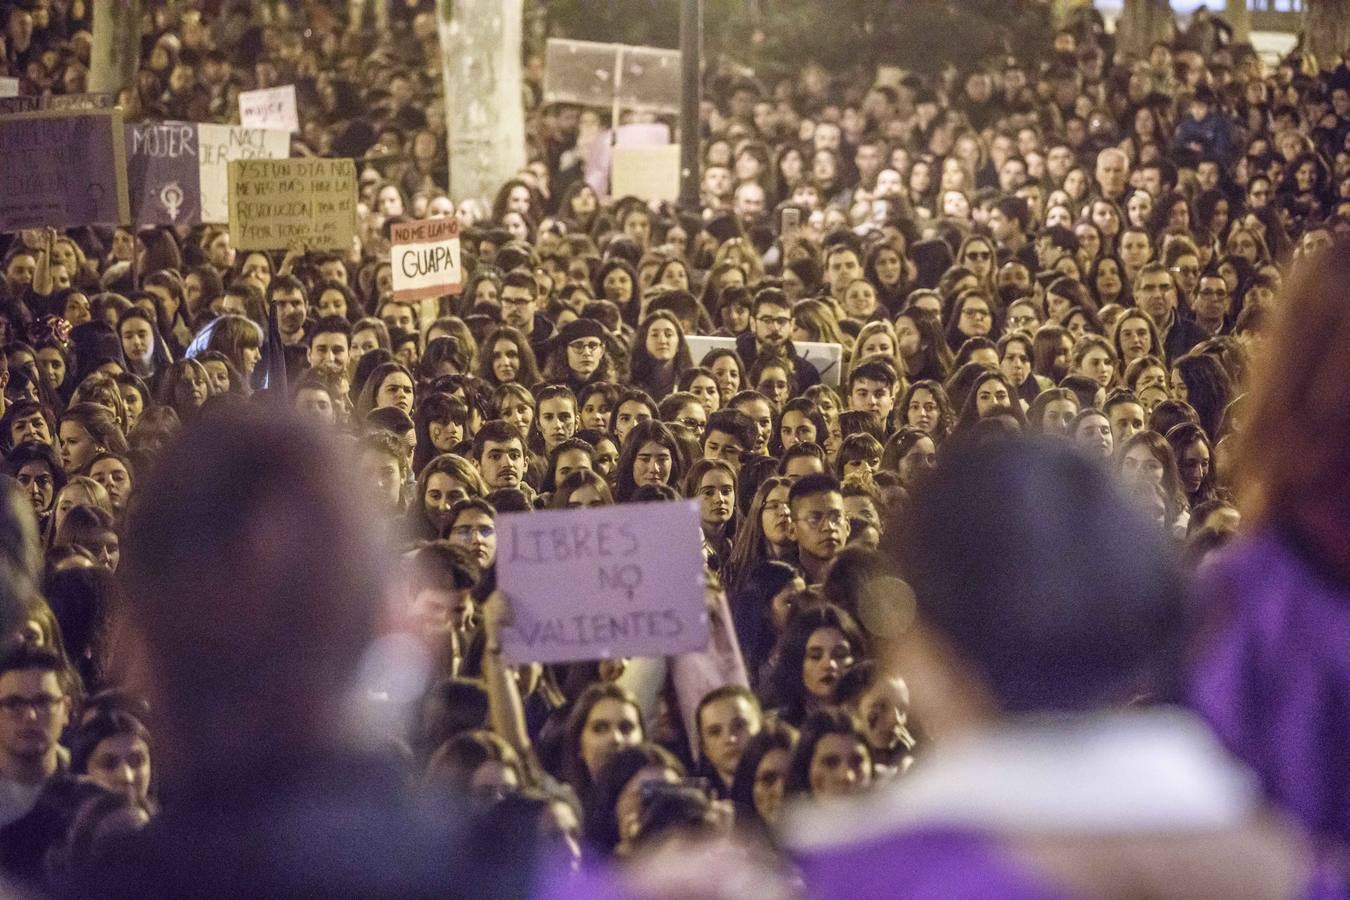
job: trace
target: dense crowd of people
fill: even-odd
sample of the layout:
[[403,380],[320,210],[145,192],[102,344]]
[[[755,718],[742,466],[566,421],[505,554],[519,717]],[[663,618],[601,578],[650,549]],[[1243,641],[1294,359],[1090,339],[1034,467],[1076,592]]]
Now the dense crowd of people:
[[[235,251],[228,227],[34,229],[0,237],[1,596],[17,618],[0,649],[0,880],[33,896],[564,895],[889,896],[1338,896],[1349,842],[1350,570],[1345,344],[1350,324],[1350,69],[1297,54],[1271,67],[1205,12],[1140,58],[1121,52],[1091,8],[1077,10],[1036,59],[977,59],[933,77],[826,72],[812,63],[777,84],[710,68],[704,80],[699,211],[598,193],[587,147],[610,138],[604,112],[543,102],[536,63],[526,66],[530,163],[492,197],[450,197],[436,17],[428,0],[305,3],[146,2],[140,70],[118,99],[129,120],[230,121],[241,90],[295,83],[302,117],[292,153],[358,159],[358,238],[344,251]],[[698,502],[713,640],[707,653],[516,667],[502,661],[512,601],[495,587],[500,514],[682,500]],[[1,2],[0,66],[29,94],[86,90],[94,4],[80,0]],[[463,289],[423,303],[394,298],[388,246],[392,223],[453,216],[461,223]],[[833,367],[802,346],[839,344]],[[725,339],[691,353],[691,336]]]

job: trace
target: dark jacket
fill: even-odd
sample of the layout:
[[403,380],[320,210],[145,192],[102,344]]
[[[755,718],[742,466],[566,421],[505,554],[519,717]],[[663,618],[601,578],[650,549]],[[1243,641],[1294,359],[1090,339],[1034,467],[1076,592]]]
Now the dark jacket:
[[[791,341],[787,341],[784,345],[786,351],[794,366],[794,393],[800,393],[821,382],[819,373],[811,363],[797,355]],[[736,350],[748,370],[753,364],[758,355],[756,341],[753,334],[748,332],[738,336],[736,342]]]

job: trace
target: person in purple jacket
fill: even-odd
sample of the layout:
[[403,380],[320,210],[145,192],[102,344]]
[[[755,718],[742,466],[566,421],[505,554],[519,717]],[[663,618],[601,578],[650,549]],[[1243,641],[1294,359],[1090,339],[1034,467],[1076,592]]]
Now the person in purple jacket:
[[[929,751],[894,785],[856,801],[822,802],[789,816],[787,839],[813,898],[926,897],[1284,897],[1321,895],[1324,875],[1299,830],[1270,813],[1251,774],[1227,754],[1198,716],[1167,702],[1178,693],[1188,627],[1181,583],[1160,533],[1114,485],[1100,465],[1070,447],[1007,439],[949,448],[929,477],[917,485],[903,520],[887,531],[891,555],[913,592],[913,617],[901,615],[891,628],[875,609],[868,625],[884,634],[877,664],[891,667],[912,686],[913,712],[931,739]],[[888,595],[898,600],[907,593],[894,585]]]
[[1345,355],[1350,337],[1350,248],[1343,242],[1302,263],[1276,315],[1244,410],[1237,470],[1246,535],[1205,569],[1199,592],[1211,625],[1199,644],[1192,679],[1192,702],[1236,755],[1257,771],[1270,796],[1320,839],[1350,847],[1350,377]]

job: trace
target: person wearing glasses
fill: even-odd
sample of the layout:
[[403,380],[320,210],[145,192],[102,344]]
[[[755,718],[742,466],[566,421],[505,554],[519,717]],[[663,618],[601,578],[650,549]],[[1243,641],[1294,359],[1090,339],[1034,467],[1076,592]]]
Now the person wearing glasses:
[[849,523],[843,500],[841,487],[837,479],[827,473],[816,473],[804,476],[791,485],[788,499],[792,521],[792,532],[796,545],[798,561],[809,584],[819,584],[829,563],[845,545],[849,534]]
[[609,352],[609,339],[604,327],[598,320],[582,317],[566,324],[550,342],[550,349],[545,360],[543,376],[545,381],[565,385],[585,403],[584,395],[588,386],[598,383],[612,383],[618,380],[618,370]]
[[1136,278],[1133,291],[1136,303],[1154,322],[1161,336],[1166,357],[1169,362],[1182,356],[1207,336],[1195,323],[1178,314],[1178,296],[1177,285],[1171,272],[1161,263],[1152,262],[1144,265]]
[[64,665],[59,655],[49,649],[20,643],[0,659],[0,827],[24,816],[33,806],[46,783],[68,767],[69,753],[57,742],[70,717],[71,705],[63,684]]
[[1198,288],[1191,300],[1191,311],[1194,323],[1212,337],[1227,333],[1232,328],[1228,316],[1231,306],[1231,299],[1227,283],[1217,272],[1202,274],[1199,280]]
[[527,337],[537,357],[542,355],[549,345],[549,340],[554,332],[554,324],[539,312],[539,286],[531,273],[525,270],[511,271],[504,277],[499,297],[502,323],[518,330]]
[[483,571],[495,564],[497,549],[497,534],[495,526],[496,510],[487,500],[471,497],[455,502],[448,516],[449,524],[443,533],[444,538],[451,546],[461,548],[467,552]]
[[785,355],[792,363],[794,369],[791,380],[799,393],[820,382],[819,374],[813,365],[797,355],[790,338],[793,325],[790,302],[782,291],[776,288],[766,288],[756,293],[752,306],[751,330],[737,337],[736,350],[741,360],[755,360],[764,355],[778,356]]

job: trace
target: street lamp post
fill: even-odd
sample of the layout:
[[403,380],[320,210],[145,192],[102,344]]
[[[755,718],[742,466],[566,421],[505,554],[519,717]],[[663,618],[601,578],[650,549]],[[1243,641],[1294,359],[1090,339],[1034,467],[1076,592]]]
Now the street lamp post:
[[699,155],[701,82],[700,75],[700,49],[702,30],[702,0],[681,0],[680,41],[682,80],[680,118],[681,149],[680,156],[680,183],[679,206],[683,211],[697,213],[700,207],[699,194]]

